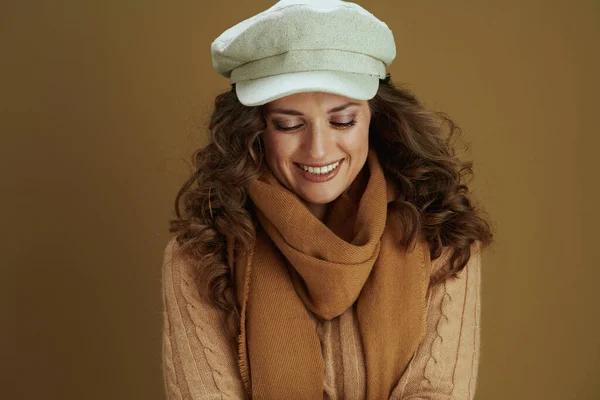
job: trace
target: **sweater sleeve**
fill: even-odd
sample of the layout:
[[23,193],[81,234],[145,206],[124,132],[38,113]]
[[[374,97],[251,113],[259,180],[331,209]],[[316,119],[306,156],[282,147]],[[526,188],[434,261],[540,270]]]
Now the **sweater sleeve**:
[[[426,334],[402,377],[390,396],[390,400],[470,400],[474,398],[479,360],[480,330],[480,318],[481,256],[478,243],[471,248],[472,257],[456,279],[450,278],[430,290],[428,301],[428,308]],[[437,271],[444,263],[449,261],[450,254],[446,252],[433,263],[432,270]]]
[[243,385],[238,370],[234,351],[227,341],[223,316],[211,303],[200,296],[193,278],[192,269],[189,264],[177,257],[175,239],[171,238],[165,249],[162,270],[163,327],[162,358],[162,368],[166,398],[170,400],[223,399],[243,399]]

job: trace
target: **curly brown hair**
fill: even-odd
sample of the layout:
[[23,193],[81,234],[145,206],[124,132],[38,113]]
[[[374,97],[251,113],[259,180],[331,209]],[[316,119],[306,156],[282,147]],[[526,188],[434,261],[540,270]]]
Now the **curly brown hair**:
[[[444,246],[452,249],[452,255],[446,269],[431,277],[430,286],[436,285],[457,274],[465,267],[471,256],[471,245],[479,241],[479,249],[491,245],[493,236],[490,225],[469,198],[468,184],[473,175],[472,162],[462,161],[456,155],[453,142],[462,131],[444,112],[430,111],[407,89],[394,85],[389,75],[381,81],[376,96],[369,101],[372,116],[369,129],[369,144],[376,152],[384,170],[394,178],[401,193],[394,205],[402,214],[404,223],[402,229],[403,245],[408,246],[421,234],[429,241],[431,260],[441,256]],[[266,129],[262,106],[248,107],[240,103],[233,84],[230,90],[217,95],[209,126],[211,136],[209,144],[193,153],[195,171],[178,192],[175,201],[176,218],[170,221],[170,232],[175,234],[180,250],[195,266],[197,287],[227,316],[227,327],[233,340],[239,328],[239,312],[236,302],[236,293],[226,258],[228,237],[233,238],[239,251],[246,252],[254,246],[253,205],[247,191],[250,182],[258,178],[265,166],[261,133]]]

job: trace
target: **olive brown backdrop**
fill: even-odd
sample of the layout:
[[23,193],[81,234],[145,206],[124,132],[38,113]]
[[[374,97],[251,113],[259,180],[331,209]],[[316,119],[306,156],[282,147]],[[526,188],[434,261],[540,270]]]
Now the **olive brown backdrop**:
[[[0,397],[6,399],[164,399],[161,366],[161,263],[176,191],[191,171],[191,153],[206,142],[206,124],[215,95],[230,85],[212,69],[209,45],[223,30],[274,4],[265,0],[216,2],[198,1],[3,1],[0,7],[0,166],[1,260]],[[446,111],[464,130],[463,138],[472,145],[464,154],[476,163],[472,186],[477,203],[484,207],[496,228],[496,244],[483,256],[481,360],[476,398],[481,400],[530,399],[599,399],[600,391],[599,261],[595,254],[598,222],[598,141],[600,10],[598,1],[402,1],[374,0],[358,2],[388,24],[395,34],[398,55],[390,70],[395,83],[407,85],[432,109]]]

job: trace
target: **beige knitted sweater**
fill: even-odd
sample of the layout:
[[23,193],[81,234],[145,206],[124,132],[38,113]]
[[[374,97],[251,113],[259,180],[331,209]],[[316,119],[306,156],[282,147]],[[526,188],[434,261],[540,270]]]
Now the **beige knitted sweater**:
[[[225,339],[223,317],[215,307],[198,294],[190,266],[174,256],[175,241],[172,237],[164,251],[162,278],[164,317],[162,350],[164,385],[168,399],[244,399],[243,384],[239,375],[236,354]],[[390,397],[394,400],[431,400],[474,399],[479,359],[480,321],[481,254],[474,244],[471,259],[457,279],[450,279],[430,290],[428,300],[427,333]],[[365,398],[365,369],[360,336],[354,307],[350,307],[346,312],[330,321],[323,322],[313,317],[316,331],[321,341],[325,367],[323,399],[337,399],[356,400]],[[450,257],[449,251],[445,251],[442,256],[433,261],[432,272],[439,270]]]

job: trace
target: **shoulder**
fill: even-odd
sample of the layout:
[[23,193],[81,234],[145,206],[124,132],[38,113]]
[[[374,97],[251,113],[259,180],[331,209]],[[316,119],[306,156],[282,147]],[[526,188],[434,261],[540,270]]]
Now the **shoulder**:
[[171,237],[165,246],[163,253],[162,271],[163,289],[167,297],[170,297],[178,302],[191,304],[205,308],[210,306],[209,302],[205,301],[204,296],[200,296],[196,282],[196,270],[194,262],[185,255],[175,237]]
[[[450,268],[449,264],[455,251],[456,248],[449,246],[442,247],[441,255],[437,258],[432,261],[432,265],[431,272],[434,277],[441,273],[446,269]],[[479,265],[481,261],[481,245],[480,241],[475,241],[470,247],[470,257],[465,268],[476,264]]]
[[165,303],[173,306],[167,307],[167,311],[174,312],[188,327],[195,325],[197,332],[203,332],[204,337],[225,334],[225,317],[215,304],[209,294],[200,291],[196,271],[196,262],[185,256],[176,240],[173,238],[165,245],[162,272],[162,287]]
[[180,248],[175,236],[172,236],[168,241],[163,251],[163,265],[167,264],[170,268],[174,261],[174,257],[180,256]]
[[163,291],[165,295],[180,304],[187,304],[187,308],[202,312],[206,315],[212,315],[214,320],[225,318],[214,302],[206,287],[199,282],[199,262],[188,255],[182,249],[175,237],[171,237],[165,246],[163,251],[162,274]]
[[176,273],[178,275],[192,276],[194,271],[193,264],[190,259],[188,259],[182,251],[176,237],[172,236],[165,246],[163,252],[163,261],[162,266],[164,272]]

